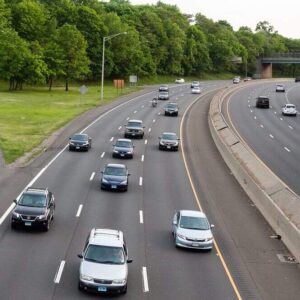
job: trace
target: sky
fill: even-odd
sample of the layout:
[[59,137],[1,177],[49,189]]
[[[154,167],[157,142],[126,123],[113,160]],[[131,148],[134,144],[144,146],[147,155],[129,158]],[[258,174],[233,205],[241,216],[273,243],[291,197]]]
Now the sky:
[[[267,21],[280,34],[288,38],[300,39],[300,0],[287,0],[283,1],[267,0],[162,0],[165,4],[177,5],[181,12],[194,14],[199,13],[215,21],[221,20],[225,20],[233,26],[234,30],[238,30],[239,26],[248,26],[254,31],[257,23],[261,21]],[[158,0],[129,0],[131,4],[156,4]]]

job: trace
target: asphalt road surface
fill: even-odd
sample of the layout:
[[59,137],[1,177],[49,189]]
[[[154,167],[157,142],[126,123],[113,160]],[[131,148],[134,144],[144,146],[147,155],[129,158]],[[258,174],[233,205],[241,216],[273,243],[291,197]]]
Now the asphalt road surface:
[[[194,104],[180,125],[185,109],[200,95],[191,95],[189,84],[171,86],[171,101],[177,101],[180,107],[179,117],[165,117],[162,113],[162,107],[168,101],[160,101],[156,108],[151,107],[150,101],[157,92],[149,92],[131,99],[109,109],[84,130],[93,138],[93,148],[88,152],[70,152],[62,146],[51,150],[45,161],[38,159],[30,166],[15,174],[13,181],[19,179],[14,191],[8,177],[1,183],[0,226],[0,299],[94,299],[100,296],[80,292],[77,288],[79,261],[77,254],[81,252],[87,235],[93,227],[121,229],[124,233],[133,263],[129,265],[128,292],[121,299],[300,299],[299,272],[297,265],[281,263],[276,254],[288,252],[281,242],[270,238],[272,231],[233,178],[217,151],[208,132],[207,117],[209,101],[216,90],[230,82],[203,82],[203,91],[199,101]],[[29,230],[11,230],[10,225],[10,214],[5,212],[17,194],[32,180],[34,187],[47,187],[54,193],[56,200],[55,219],[48,233]],[[199,209],[196,198],[200,199],[201,205],[213,224],[217,247],[210,252],[188,251],[175,248],[171,233],[171,220],[177,209]],[[112,159],[112,145],[117,138],[123,137],[124,127],[128,119],[142,119],[146,126],[144,139],[134,140],[135,152],[133,160]],[[128,193],[113,193],[100,190],[99,173],[107,162],[126,163],[131,174]],[[196,193],[195,197],[184,163],[182,149],[177,152],[158,151],[158,136],[165,131],[172,131],[180,134],[185,158]],[[142,268],[146,271],[143,277]],[[52,161],[55,153],[59,153]]]

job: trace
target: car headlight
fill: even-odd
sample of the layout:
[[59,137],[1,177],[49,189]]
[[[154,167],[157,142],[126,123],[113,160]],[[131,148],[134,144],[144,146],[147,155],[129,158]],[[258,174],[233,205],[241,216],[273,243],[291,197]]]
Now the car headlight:
[[186,237],[180,234],[177,234],[177,238],[178,237],[182,239],[186,240]]
[[83,274],[81,274],[80,277],[82,280],[89,281],[93,281],[93,277]]
[[117,279],[113,280],[113,283],[116,284],[126,284],[126,279]]
[[213,239],[213,237],[210,237],[206,239],[207,242],[210,241],[214,240]]
[[127,180],[123,181],[119,184],[123,185],[126,185],[127,184]]
[[117,150],[113,150],[114,153],[119,153],[119,151]]
[[102,178],[102,182],[104,183],[108,183],[108,181],[104,178]]
[[74,145],[74,143],[73,142],[69,142],[70,145]]
[[47,216],[45,215],[40,215],[37,217],[39,221],[40,220],[46,219]]
[[131,150],[127,151],[127,154],[132,154],[132,152],[134,151]]
[[17,218],[20,218],[21,216],[19,213],[13,212],[13,216]]

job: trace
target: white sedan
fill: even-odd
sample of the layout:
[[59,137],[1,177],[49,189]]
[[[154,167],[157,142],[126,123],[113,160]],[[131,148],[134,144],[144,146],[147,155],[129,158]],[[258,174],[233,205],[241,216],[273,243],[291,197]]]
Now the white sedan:
[[196,86],[192,88],[192,94],[200,94],[201,92],[201,88],[198,86]]
[[186,81],[182,78],[177,78],[175,81],[175,83],[180,84],[185,82]]
[[296,108],[294,104],[285,104],[285,106],[283,106],[282,111],[282,115],[286,115],[297,116],[297,112]]
[[277,84],[276,87],[276,92],[285,92],[285,88],[284,85],[280,84]]

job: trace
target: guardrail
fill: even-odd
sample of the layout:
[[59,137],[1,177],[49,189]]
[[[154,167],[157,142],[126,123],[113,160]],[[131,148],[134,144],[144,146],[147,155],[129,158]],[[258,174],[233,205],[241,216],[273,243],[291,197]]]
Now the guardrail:
[[242,140],[238,137],[222,115],[221,106],[222,102],[226,96],[240,88],[234,87],[219,93],[211,101],[209,113],[209,125],[212,136],[216,145],[224,160],[244,190],[265,218],[279,238],[281,239],[298,262],[300,261],[300,197],[294,193],[268,168],[263,164]]

